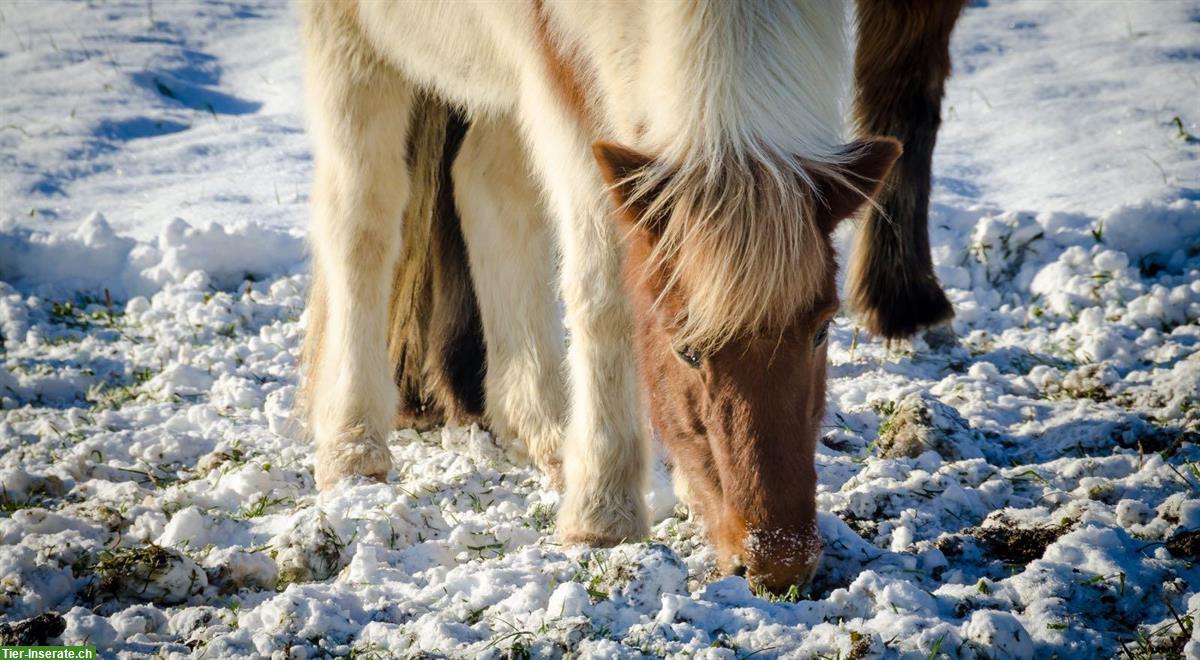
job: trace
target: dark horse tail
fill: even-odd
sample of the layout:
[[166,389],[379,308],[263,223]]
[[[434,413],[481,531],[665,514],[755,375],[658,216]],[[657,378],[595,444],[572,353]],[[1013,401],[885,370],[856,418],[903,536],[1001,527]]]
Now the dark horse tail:
[[460,221],[454,201],[451,169],[469,126],[461,112],[428,93],[421,93],[413,109],[407,155],[412,183],[411,197],[403,219],[401,253],[395,270],[389,308],[388,356],[401,398],[395,421],[398,427],[428,428],[444,422],[463,424],[483,419],[485,352],[481,321]]
[[866,135],[889,135],[902,141],[905,150],[885,182],[875,208],[869,208],[862,222],[849,275],[850,300],[871,333],[889,338],[901,338],[953,318],[954,312],[934,274],[927,228],[932,156],[940,120],[940,108],[945,80],[951,70],[949,36],[966,0],[858,0],[858,40],[856,54],[854,111],[859,131]]

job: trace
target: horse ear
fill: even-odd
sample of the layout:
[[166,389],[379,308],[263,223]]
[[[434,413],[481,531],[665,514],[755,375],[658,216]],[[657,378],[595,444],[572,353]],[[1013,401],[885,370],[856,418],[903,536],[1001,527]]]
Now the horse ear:
[[635,222],[639,220],[649,201],[644,194],[639,196],[637,188],[637,175],[653,163],[653,158],[621,145],[597,140],[593,145],[593,154],[599,166],[602,177],[607,185],[617,207],[623,211],[632,214],[629,220]]
[[607,185],[619,212],[618,219],[628,229],[644,235],[653,245],[659,237],[662,229],[662,224],[644,216],[655,196],[638,189],[637,175],[653,163],[653,158],[632,149],[616,144],[597,140],[593,145],[593,154],[599,166],[602,177]]
[[863,204],[878,194],[884,182],[903,150],[900,142],[887,136],[854,141],[844,149],[851,159],[839,169],[841,178],[818,174],[816,182],[818,198],[817,205],[817,221],[824,231],[831,232],[840,221],[856,212]]

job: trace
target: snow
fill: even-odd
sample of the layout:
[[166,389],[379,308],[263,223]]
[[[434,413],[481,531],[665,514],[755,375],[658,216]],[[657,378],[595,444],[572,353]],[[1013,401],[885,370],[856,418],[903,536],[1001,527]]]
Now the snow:
[[15,623],[51,611],[65,620],[58,643],[93,643],[110,654],[227,657],[347,655],[551,656],[842,657],[1064,657],[1117,655],[1127,648],[1200,655],[1198,543],[1186,534],[1200,529],[1200,248],[1199,3],[972,1],[954,36],[955,61],[937,153],[931,227],[936,269],[956,307],[957,346],[919,338],[892,347],[866,337],[843,315],[830,332],[829,410],[818,452],[818,525],[826,550],[813,585],[785,595],[755,594],[741,577],[720,577],[701,525],[676,507],[662,466],[653,477],[651,538],[609,550],[563,547],[551,533],[558,498],[545,478],[476,427],[397,432],[391,440],[396,466],[387,484],[352,481],[325,495],[314,491],[311,448],[292,412],[308,281],[304,233],[311,162],[303,127],[295,18],[280,2],[8,4],[0,14],[0,429],[0,622]]

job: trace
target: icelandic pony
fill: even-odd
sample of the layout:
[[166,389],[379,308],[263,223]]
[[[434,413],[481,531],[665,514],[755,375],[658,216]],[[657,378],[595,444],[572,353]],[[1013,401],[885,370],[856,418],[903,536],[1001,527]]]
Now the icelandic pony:
[[[936,129],[941,77],[931,95],[929,67],[903,74],[916,83],[898,91],[933,103],[933,120],[905,134],[904,101],[892,106],[887,82],[866,86],[860,67],[856,111],[867,136],[846,144],[843,102],[850,64],[845,7],[835,0],[799,2],[699,0],[639,4],[558,0],[438,3],[346,0],[303,4],[307,102],[316,163],[313,229],[314,279],[305,349],[305,401],[317,446],[316,483],[325,490],[351,474],[385,479],[392,463],[386,440],[392,425],[482,419],[501,437],[521,438],[533,461],[565,489],[557,526],[564,542],[603,545],[644,537],[648,529],[643,493],[647,462],[647,415],[672,454],[679,491],[705,520],[724,569],[777,589],[810,578],[821,551],[815,524],[815,441],[824,405],[825,337],[837,304],[831,231],[881,189],[902,149],[896,140],[871,137],[877,125],[906,139]],[[911,226],[886,239],[888,220],[923,226],[928,187],[928,156],[919,144],[915,162],[901,168],[900,185],[924,182],[924,193],[886,189],[866,220],[870,228],[851,275],[856,301],[874,330],[890,337],[949,318],[948,305],[908,309],[901,303],[944,295],[932,276],[927,239],[910,246]],[[886,16],[872,30],[918,33],[925,27]],[[564,383],[560,293],[569,335]],[[890,11],[863,0],[860,21]],[[927,42],[904,42],[917,58]],[[899,283],[882,276],[891,269],[905,274]],[[912,263],[886,263],[895,254]]]

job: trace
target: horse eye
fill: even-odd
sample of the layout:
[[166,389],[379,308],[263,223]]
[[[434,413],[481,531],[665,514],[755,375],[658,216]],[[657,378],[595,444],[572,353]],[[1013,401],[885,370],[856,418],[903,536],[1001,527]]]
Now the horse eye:
[[813,344],[814,350],[818,348],[827,341],[830,326],[830,322],[826,321],[821,327],[815,335],[813,339]]
[[677,350],[677,355],[692,368],[700,368],[702,357],[696,350],[686,346]]

